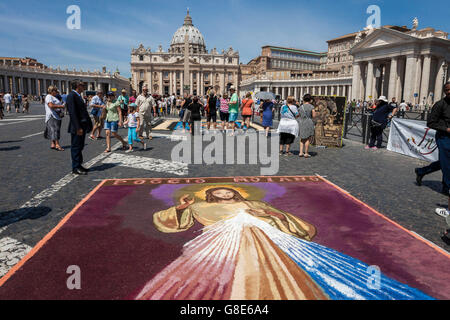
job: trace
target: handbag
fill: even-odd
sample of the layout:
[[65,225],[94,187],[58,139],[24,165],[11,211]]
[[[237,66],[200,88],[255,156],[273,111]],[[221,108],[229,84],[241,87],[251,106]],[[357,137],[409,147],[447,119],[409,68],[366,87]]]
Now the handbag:
[[288,109],[291,113],[293,116],[295,120],[296,116],[288,105],[286,105]]

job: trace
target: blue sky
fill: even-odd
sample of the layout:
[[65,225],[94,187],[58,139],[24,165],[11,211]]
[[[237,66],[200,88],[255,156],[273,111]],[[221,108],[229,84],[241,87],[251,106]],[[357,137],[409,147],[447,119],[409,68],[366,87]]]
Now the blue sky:
[[[381,8],[381,25],[404,25],[411,27],[413,18],[417,16],[419,20],[419,28],[430,27],[450,32],[449,11],[447,2],[443,0],[424,1],[410,0],[333,0],[288,0],[268,1],[232,0],[212,1],[190,0],[141,0],[119,1],[115,0],[77,1],[56,0],[26,1],[0,0],[0,56],[33,57],[49,66],[57,66],[87,70],[101,69],[105,65],[110,71],[118,68],[124,76],[130,77],[130,51],[141,43],[154,50],[161,44],[166,51],[169,46],[173,34],[182,24],[189,6],[194,25],[203,33],[208,51],[215,47],[219,50],[231,47],[240,51],[241,62],[245,63],[260,54],[262,45],[273,45],[293,47],[314,51],[327,51],[326,40],[363,29],[369,16],[366,12],[368,6],[374,4]],[[74,4],[81,8],[81,30],[68,30],[65,22],[69,16],[66,12],[67,7]]]

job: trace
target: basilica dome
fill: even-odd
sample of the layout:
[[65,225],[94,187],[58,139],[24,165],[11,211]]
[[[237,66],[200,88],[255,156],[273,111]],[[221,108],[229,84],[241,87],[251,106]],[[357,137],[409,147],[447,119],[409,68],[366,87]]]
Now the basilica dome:
[[174,34],[172,38],[171,45],[171,52],[184,52],[184,46],[185,36],[188,35],[188,41],[191,53],[206,53],[206,48],[204,38],[200,31],[193,25],[192,20],[190,16],[188,11],[187,15],[185,18],[184,23]]

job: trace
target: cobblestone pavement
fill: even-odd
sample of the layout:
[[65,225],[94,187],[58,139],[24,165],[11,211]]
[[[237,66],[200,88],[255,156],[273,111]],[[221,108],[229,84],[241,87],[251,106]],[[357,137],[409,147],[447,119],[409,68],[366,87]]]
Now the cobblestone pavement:
[[[114,178],[182,177],[261,176],[260,165],[191,165],[184,167],[171,161],[171,149],[179,143],[168,138],[169,132],[155,133],[155,138],[148,142],[148,150],[137,150],[129,155],[122,151],[116,151],[109,155],[103,154],[106,140],[92,141],[87,138],[84,158],[92,168],[88,176],[76,177],[70,173],[70,137],[67,132],[68,118],[63,119],[61,144],[66,149],[63,153],[51,150],[49,142],[43,138],[44,122],[44,107],[39,104],[32,104],[30,115],[16,114],[7,114],[5,119],[0,121],[0,192],[1,196],[0,209],[0,276],[12,267],[103,179]],[[390,152],[385,149],[374,151],[363,150],[363,145],[346,139],[343,149],[311,149],[312,159],[299,158],[297,140],[293,146],[294,156],[280,156],[278,175],[321,175],[401,225],[448,251],[450,247],[441,241],[440,235],[446,226],[445,220],[434,214],[436,206],[446,206],[447,198],[439,193],[441,185],[441,173],[436,173],[425,177],[422,188],[415,185],[414,167],[426,165],[425,162]],[[119,133],[126,138],[126,129],[120,129]],[[147,158],[152,165],[146,165],[142,158]]]

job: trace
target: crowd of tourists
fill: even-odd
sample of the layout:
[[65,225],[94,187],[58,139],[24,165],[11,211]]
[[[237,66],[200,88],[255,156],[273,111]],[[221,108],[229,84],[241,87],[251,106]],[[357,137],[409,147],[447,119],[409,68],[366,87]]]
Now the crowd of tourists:
[[[111,138],[117,138],[126,152],[133,152],[137,143],[144,150],[148,149],[145,140],[152,140],[152,122],[159,117],[179,118],[183,133],[189,132],[195,134],[196,123],[206,120],[205,131],[218,130],[231,136],[247,132],[251,127],[255,118],[259,120],[266,137],[270,136],[273,129],[280,137],[279,155],[292,156],[291,147],[295,140],[299,139],[299,157],[310,158],[309,148],[315,132],[314,119],[317,115],[312,104],[312,96],[307,94],[298,102],[292,95],[282,102],[274,99],[254,99],[250,93],[240,99],[234,87],[229,88],[229,93],[221,95],[210,89],[206,96],[193,96],[185,92],[184,96],[151,94],[147,86],[143,86],[140,95],[134,89],[129,96],[124,88],[116,98],[115,92],[104,92],[100,90],[89,96],[83,95],[85,91],[84,84],[79,81],[73,81],[72,93],[61,95],[56,86],[49,86],[47,95],[42,98],[45,108],[45,130],[44,135],[50,142],[50,149],[58,151],[64,151],[60,143],[62,118],[69,113],[69,132],[71,136],[72,169],[75,174],[87,174],[87,170],[82,166],[83,160],[82,153],[86,136],[92,140],[106,139],[105,153],[112,153]],[[428,118],[428,127],[437,130],[436,138],[440,160],[424,168],[416,168],[416,181],[420,186],[425,175],[441,170],[443,171],[442,192],[449,196],[450,178],[450,130],[448,126],[450,122],[450,82],[444,86],[445,97],[434,105]],[[356,111],[360,109],[371,113],[369,144],[364,148],[374,150],[381,148],[383,131],[398,112],[413,110],[404,100],[399,103],[393,97],[390,102],[384,95],[371,102],[349,101],[348,105]],[[0,95],[0,120],[7,113],[15,112],[29,113],[30,101],[37,99],[32,96],[7,92]],[[450,220],[449,209],[437,208],[436,213]],[[118,132],[121,127],[128,129],[127,142]],[[279,113],[278,125],[274,127],[274,116]],[[101,136],[104,130],[105,137]]]
[[30,101],[32,101],[33,97],[29,95],[19,93],[13,94],[10,91],[5,93],[0,93],[0,119],[3,119],[5,113],[12,113],[14,108],[16,113],[29,113]]

